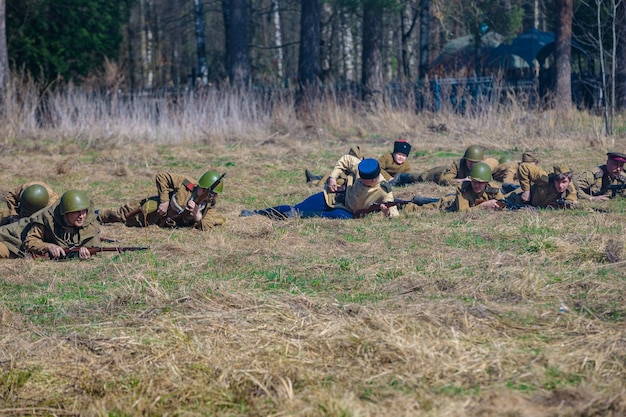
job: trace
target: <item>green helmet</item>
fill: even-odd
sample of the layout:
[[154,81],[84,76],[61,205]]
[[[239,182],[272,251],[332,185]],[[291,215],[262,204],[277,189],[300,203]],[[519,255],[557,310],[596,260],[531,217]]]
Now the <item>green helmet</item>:
[[483,149],[476,145],[470,145],[466,150],[464,154],[463,159],[468,160],[472,162],[479,162],[483,160],[484,158],[484,153]]
[[[206,171],[199,180],[197,186],[208,189],[220,178],[220,174],[216,171]],[[223,193],[223,180],[220,180],[219,184],[214,188],[213,192],[218,193]]]
[[37,184],[33,184],[24,189],[20,195],[20,199],[19,206],[21,216],[27,216],[47,206],[49,201],[49,194],[47,190],[43,185]]
[[76,190],[68,190],[61,196],[60,203],[60,214],[63,215],[69,212],[74,212],[83,210],[89,208],[90,204],[90,201],[86,194],[82,191]]
[[482,182],[488,182],[492,181],[492,174],[491,169],[489,165],[483,162],[478,162],[473,165],[470,171],[469,176],[471,180]]
[[513,158],[512,157],[507,155],[508,156],[502,156],[498,161],[499,164],[505,164],[503,163],[513,162]]

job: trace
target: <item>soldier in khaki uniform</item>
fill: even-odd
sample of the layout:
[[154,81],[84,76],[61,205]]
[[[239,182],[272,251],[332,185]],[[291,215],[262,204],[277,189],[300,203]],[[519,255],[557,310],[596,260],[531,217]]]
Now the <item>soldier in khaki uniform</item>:
[[[574,183],[579,199],[583,199],[592,201],[597,200],[607,200],[614,195],[624,195],[624,189],[626,186],[626,176],[622,174],[624,164],[626,161],[626,154],[618,152],[608,152],[606,165],[600,165],[596,171],[588,170],[574,176]],[[614,193],[609,189],[609,186],[620,186],[624,188]]]
[[[351,155],[344,155],[337,163],[330,175],[325,190],[311,196],[294,206],[288,205],[276,206],[261,210],[242,210],[241,216],[263,215],[277,219],[284,219],[296,216],[303,218],[316,217],[340,219],[350,219],[361,210],[366,210],[374,204],[380,204],[380,211],[387,217],[396,217],[400,214],[395,206],[389,207],[383,203],[389,203],[395,201],[390,186],[383,178],[380,172],[380,166],[377,160],[372,158],[367,158],[362,161]],[[346,183],[342,186],[337,184],[338,176],[346,176]]]
[[491,169],[487,163],[479,162],[473,165],[469,175],[469,180],[461,183],[453,195],[448,195],[441,199],[434,199],[419,197],[413,199],[414,203],[410,203],[405,206],[403,212],[410,212],[419,211],[425,209],[437,209],[448,212],[462,212],[480,209],[486,209],[497,210],[501,208],[498,202],[505,199],[499,188],[489,184],[493,180]]
[[7,225],[0,228],[0,258],[15,258],[24,257],[26,253],[43,256],[47,255],[52,258],[61,258],[66,256],[64,249],[79,247],[79,259],[86,259],[92,257],[87,247],[100,246],[99,232],[100,230],[91,201],[84,192],[76,190],[69,190],[62,195],[59,201],[52,205],[39,211],[32,216]]
[[505,196],[505,199],[520,205],[529,203],[531,206],[539,208],[572,208],[577,202],[577,193],[573,186],[571,186],[572,172],[566,165],[556,165],[552,174],[547,175],[546,181],[538,181],[532,184],[530,190],[530,197],[528,201],[523,200],[521,189],[509,194]]
[[454,162],[448,166],[438,166],[421,173],[407,173],[396,176],[390,183],[394,186],[401,186],[416,182],[434,182],[440,185],[445,186],[456,185],[457,183],[468,179],[469,173],[473,165],[478,162],[485,162],[491,167],[497,166],[497,160],[490,158],[485,158],[483,149],[476,145],[471,145],[465,151],[464,155],[458,162]]
[[521,198],[524,203],[528,203],[530,200],[530,191],[531,187],[535,182],[542,183],[547,183],[549,177],[547,172],[542,168],[538,166],[539,161],[533,153],[529,151],[523,153],[521,164],[520,162],[517,172],[518,178],[520,185]]
[[492,169],[492,175],[494,180],[500,182],[504,184],[514,184],[518,183],[518,178],[517,174],[518,168],[518,162],[514,161],[511,157],[505,156],[498,159],[498,165]]
[[142,227],[155,224],[161,227],[191,227],[201,230],[208,230],[225,223],[225,218],[217,214],[216,205],[217,194],[223,192],[223,179],[217,171],[207,171],[196,184],[189,178],[183,175],[166,172],[159,172],[155,178],[158,195],[136,202],[127,204],[116,209],[101,210],[98,215],[98,220],[102,223],[120,222],[132,227]]
[[[328,173],[324,176],[312,174],[308,169],[305,169],[305,175],[307,183],[310,183],[316,186],[324,187],[327,183],[330,173]],[[348,154],[353,156],[361,160],[365,158],[364,154],[359,145],[355,145],[350,148]],[[337,184],[341,185],[345,184],[346,176],[339,176],[337,179]]]
[[47,184],[42,182],[29,182],[18,187],[7,194],[6,198],[7,209],[0,209],[0,225],[5,225],[17,221],[22,218],[30,216],[39,210],[55,203],[59,198],[58,194]]

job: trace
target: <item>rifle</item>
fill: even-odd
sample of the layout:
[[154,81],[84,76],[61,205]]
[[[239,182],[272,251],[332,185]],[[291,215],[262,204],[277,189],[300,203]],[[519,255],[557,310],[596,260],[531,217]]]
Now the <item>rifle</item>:
[[[537,209],[536,207],[526,204],[522,204],[518,203],[505,199],[497,199],[497,204],[500,208],[504,209],[505,208],[510,211],[515,210],[526,209],[536,211]],[[489,201],[483,199],[476,200],[476,205],[480,205],[482,202]]]
[[370,213],[380,211],[381,209],[381,205],[383,204],[388,207],[401,206],[414,202],[411,200],[394,199],[396,200],[390,202],[374,203],[368,207],[364,209],[357,210],[353,215],[354,218],[357,219],[361,218]]
[[611,196],[612,198],[616,197],[617,193],[626,190],[626,183],[622,183],[618,184],[613,184],[609,185],[607,189],[611,191],[612,192]]
[[[121,253],[131,251],[141,251],[151,249],[148,247],[130,247],[132,246],[125,247],[118,246],[114,247],[86,247],[91,255],[94,255],[100,252],[114,252]],[[81,247],[75,246],[74,247],[62,248],[66,255],[58,260],[70,259],[78,257]],[[42,255],[33,255],[33,258],[43,258],[50,259],[49,253]]]
[[554,203],[551,204],[547,207],[554,209],[571,209],[575,208],[575,204],[571,201],[565,199],[565,198],[562,197],[557,199]]

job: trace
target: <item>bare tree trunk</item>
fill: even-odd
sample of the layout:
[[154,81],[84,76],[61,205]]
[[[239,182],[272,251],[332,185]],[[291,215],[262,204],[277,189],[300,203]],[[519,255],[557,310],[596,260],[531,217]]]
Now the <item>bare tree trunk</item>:
[[352,27],[353,15],[345,9],[340,10],[343,57],[342,61],[343,65],[343,77],[345,81],[350,82],[355,81],[354,37],[353,39]]
[[249,84],[250,66],[248,44],[248,15],[247,0],[222,0],[225,28],[226,29],[227,61],[228,73],[231,85],[239,87],[245,87]]
[[555,103],[556,107],[562,110],[569,109],[572,105],[571,82],[571,48],[572,30],[573,8],[573,0],[557,0],[558,10],[558,18],[555,45],[556,71],[556,78]]
[[279,0],[272,0],[273,17],[274,27],[274,35],[276,50],[276,55],[277,75],[280,81],[282,80],[284,75],[283,72],[283,56],[282,41],[281,24],[280,15]]
[[321,7],[320,0],[302,0],[301,5],[300,43],[299,54],[298,77],[299,83],[296,98],[296,114],[301,118],[307,117],[311,113],[320,75],[320,25]]
[[383,8],[374,2],[365,1],[363,15],[362,64],[363,99],[370,109],[374,111],[381,108],[383,100],[382,59],[383,19]]
[[331,71],[332,41],[332,24],[333,8],[331,4],[327,2],[323,2],[321,14],[320,43],[320,50],[321,56],[320,60],[321,68],[321,78],[323,79],[327,78]]
[[619,6],[617,10],[616,23],[618,33],[617,52],[618,69],[617,80],[617,101],[616,105],[617,109],[622,110],[626,108],[626,4],[623,0],[619,2]]
[[5,116],[6,114],[7,96],[10,79],[10,71],[8,61],[8,56],[6,32],[6,0],[0,0],[0,116]]
[[419,79],[423,80],[428,72],[429,68],[429,62],[430,28],[430,0],[420,0],[420,40],[419,38],[420,51]]
[[208,83],[208,65],[206,53],[203,7],[202,0],[194,0],[195,35],[196,39],[197,62],[198,74],[201,84],[205,87]]

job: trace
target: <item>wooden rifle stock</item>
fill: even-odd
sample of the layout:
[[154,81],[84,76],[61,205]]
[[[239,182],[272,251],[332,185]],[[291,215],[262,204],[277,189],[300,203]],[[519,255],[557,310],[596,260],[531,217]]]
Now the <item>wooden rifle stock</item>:
[[381,209],[381,205],[383,204],[388,207],[401,206],[405,205],[412,202],[412,200],[403,200],[397,199],[390,202],[374,203],[367,208],[358,210],[352,216],[357,219],[361,218],[370,213],[382,210]]
[[[94,255],[100,252],[114,252],[121,253],[129,251],[139,251],[148,250],[150,247],[124,247],[121,246],[117,247],[86,247],[90,254]],[[66,248],[62,248],[65,253],[65,257],[59,258],[57,259],[69,259],[74,258],[79,256],[80,250],[81,247],[76,247]],[[47,253],[43,255],[33,255],[33,258],[43,258],[50,259],[50,255]]]

